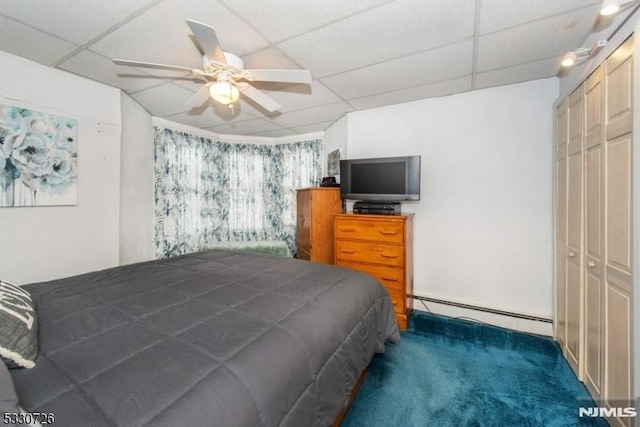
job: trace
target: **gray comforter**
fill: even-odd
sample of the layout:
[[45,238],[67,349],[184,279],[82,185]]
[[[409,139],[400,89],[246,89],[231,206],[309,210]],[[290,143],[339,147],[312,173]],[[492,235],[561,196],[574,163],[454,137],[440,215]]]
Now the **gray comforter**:
[[54,281],[26,286],[38,306],[40,351],[35,368],[11,370],[21,405],[28,411],[54,412],[56,425],[68,427],[77,426],[329,426],[344,405],[357,378],[376,352],[383,352],[385,340],[398,341],[399,335],[388,293],[371,277],[351,270],[280,257],[221,251],[212,251],[115,268]]

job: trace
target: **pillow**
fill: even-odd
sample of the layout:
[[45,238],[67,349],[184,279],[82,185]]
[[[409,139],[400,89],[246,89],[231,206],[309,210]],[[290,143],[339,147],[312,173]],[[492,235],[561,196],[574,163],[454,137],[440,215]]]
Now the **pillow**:
[[20,367],[29,368],[34,367],[38,349],[37,334],[37,320],[35,306],[29,293],[25,290],[19,287],[0,280],[0,355],[9,368],[15,368]]

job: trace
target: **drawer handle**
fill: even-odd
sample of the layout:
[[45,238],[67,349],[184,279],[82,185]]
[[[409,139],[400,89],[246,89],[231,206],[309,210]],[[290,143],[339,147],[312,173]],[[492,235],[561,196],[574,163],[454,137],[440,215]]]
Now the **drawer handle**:
[[394,305],[394,306],[398,304],[398,302],[396,301],[392,301],[392,305]]
[[384,258],[390,258],[394,259],[399,257],[398,256],[397,254],[389,254],[381,253],[380,256]]
[[589,263],[588,261],[588,266],[589,268],[593,268],[597,265],[596,264],[590,261]]
[[384,235],[396,235],[397,233],[397,231],[389,231],[381,230],[380,233]]
[[355,230],[355,228],[341,228],[340,231],[347,232],[354,232]]
[[389,281],[396,282],[399,280],[396,278],[392,277],[388,277],[382,276],[381,278],[384,280]]
[[573,252],[569,252],[568,255],[568,257],[572,258],[576,256],[577,255]]
[[341,249],[341,252],[344,253],[351,254],[355,253],[355,250],[349,250]]

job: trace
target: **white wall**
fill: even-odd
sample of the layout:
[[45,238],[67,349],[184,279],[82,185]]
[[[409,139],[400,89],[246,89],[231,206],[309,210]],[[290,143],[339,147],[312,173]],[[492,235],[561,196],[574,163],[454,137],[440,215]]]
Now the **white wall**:
[[552,318],[552,105],[558,94],[558,80],[551,78],[450,96],[407,103],[348,114],[348,158],[412,155],[422,155],[421,202],[403,204],[403,212],[415,212],[414,229],[415,294],[513,312]]
[[120,91],[116,89],[0,51],[0,67],[2,74],[0,81],[0,103],[25,107],[53,114],[76,118],[78,122],[78,205],[54,207],[22,207],[0,208],[0,277],[17,284],[52,279],[118,265],[118,235],[120,132],[121,128]]
[[[323,176],[327,176],[327,163],[326,161],[327,155],[337,149],[340,149],[341,158],[347,158],[348,154],[348,115],[344,115],[338,120],[325,130],[324,145],[324,150],[325,154],[322,172]],[[339,183],[339,175],[337,178]]]
[[122,132],[120,164],[121,171],[120,180],[120,213],[119,258],[120,264],[126,264],[155,259],[154,244],[154,140],[153,127],[150,114],[130,97],[122,92],[121,98],[122,120]]

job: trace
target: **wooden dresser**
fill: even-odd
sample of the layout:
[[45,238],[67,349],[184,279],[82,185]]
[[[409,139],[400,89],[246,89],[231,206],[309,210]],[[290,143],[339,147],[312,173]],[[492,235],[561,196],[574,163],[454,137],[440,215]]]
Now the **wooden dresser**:
[[333,219],[334,215],[341,212],[342,208],[340,194],[340,188],[332,187],[311,187],[297,190],[296,250],[296,258],[322,263],[333,264],[334,260],[333,239]]
[[406,330],[408,316],[413,307],[413,299],[408,297],[413,291],[413,214],[396,215],[337,214],[334,218],[335,248],[335,264],[339,266],[348,267],[367,273],[377,278],[388,291],[392,300],[400,329]]

